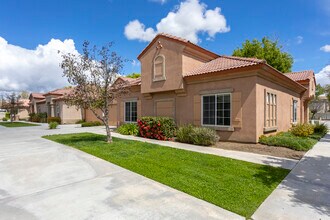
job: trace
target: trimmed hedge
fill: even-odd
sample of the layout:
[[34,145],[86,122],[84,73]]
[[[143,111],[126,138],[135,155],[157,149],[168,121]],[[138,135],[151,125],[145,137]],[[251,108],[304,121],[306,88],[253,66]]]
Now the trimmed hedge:
[[8,118],[4,117],[3,116],[2,121],[8,121]]
[[83,119],[81,119],[75,122],[77,123],[74,124],[81,124],[85,122],[85,120]]
[[48,123],[54,122],[58,122],[56,123],[61,124],[61,118],[59,117],[48,117],[47,120]]
[[30,113],[29,116],[29,118],[30,116],[29,121],[34,122],[46,123],[47,121],[47,113]]
[[81,127],[86,127],[101,126],[102,124],[102,123],[98,121],[93,121],[91,122],[85,122],[81,123]]
[[137,136],[139,133],[139,128],[137,124],[133,123],[126,123],[128,124],[124,124],[120,126],[116,129],[117,132],[123,135],[132,135]]
[[209,128],[203,127],[196,127],[191,125],[187,125],[179,128],[177,132],[177,138],[176,140],[180,142],[192,144],[197,145],[207,146],[214,145],[220,139],[215,130]]
[[176,132],[176,125],[173,118],[167,117],[143,117],[137,121],[137,124],[139,128],[139,136],[147,138],[162,140],[168,140],[174,137]]

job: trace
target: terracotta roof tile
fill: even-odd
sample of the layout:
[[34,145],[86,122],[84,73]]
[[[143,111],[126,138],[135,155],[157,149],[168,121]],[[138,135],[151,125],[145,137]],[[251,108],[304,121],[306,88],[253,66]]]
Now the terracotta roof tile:
[[291,79],[295,81],[301,81],[310,79],[314,77],[314,71],[310,70],[304,70],[306,71],[293,72],[289,73],[285,73],[285,77],[286,76]]
[[61,89],[58,89],[45,93],[44,96],[49,95],[63,95],[70,92],[73,88],[65,88]]
[[141,85],[141,77],[137,78],[123,77],[124,76],[118,78],[122,78],[121,79],[128,82],[130,86],[135,85]]
[[45,98],[42,93],[31,93],[31,95],[33,98],[40,99],[44,99]]
[[184,74],[184,77],[199,75],[209,73],[216,72],[244,67],[251,66],[263,63],[266,63],[266,61],[260,59],[252,58],[248,58],[229,56],[220,56],[220,57],[213,60],[204,64],[190,72]]

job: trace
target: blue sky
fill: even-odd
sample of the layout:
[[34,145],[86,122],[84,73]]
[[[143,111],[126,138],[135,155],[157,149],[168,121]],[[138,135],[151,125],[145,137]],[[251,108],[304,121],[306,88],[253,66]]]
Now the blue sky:
[[[158,32],[156,25],[171,12],[176,16],[183,3],[188,1],[170,0],[165,1],[151,0],[88,0],[70,1],[59,0],[55,1],[41,0],[12,0],[8,1],[0,0],[0,37],[4,39],[6,43],[19,48],[33,51],[40,45],[47,45],[51,39],[57,39],[62,42],[66,39],[72,39],[76,48],[79,52],[83,41],[88,40],[95,45],[101,45],[111,41],[115,42],[115,50],[125,58],[137,61],[136,57],[147,44],[152,34],[142,38],[136,35],[147,33],[137,33],[131,38],[137,40],[129,40],[130,36],[124,35],[125,27],[132,21],[138,20],[139,24],[151,29],[154,33]],[[318,73],[328,66],[330,72],[330,48],[324,46],[330,45],[330,0],[270,0],[266,1],[256,0],[243,1],[225,0],[188,0],[204,6],[204,11],[220,8],[217,12],[222,18],[218,17],[216,24],[220,21],[226,22],[216,30],[203,26],[199,28],[189,27],[183,35],[188,36],[196,35],[198,39],[197,44],[216,53],[229,55],[247,39],[261,39],[264,35],[273,38],[278,38],[284,46],[284,50],[292,54],[295,60],[293,71],[312,69]],[[135,62],[125,64],[124,73],[140,72],[140,66]],[[180,19],[186,24],[188,18],[181,14],[173,20],[163,22],[167,27]],[[15,88],[24,88],[31,89],[31,86],[21,84]],[[1,71],[0,74],[0,89],[5,89],[1,84]],[[173,30],[174,34],[180,30]],[[34,89],[47,89],[39,87]],[[48,87],[58,86],[55,84]],[[323,46],[324,50],[319,49]]]

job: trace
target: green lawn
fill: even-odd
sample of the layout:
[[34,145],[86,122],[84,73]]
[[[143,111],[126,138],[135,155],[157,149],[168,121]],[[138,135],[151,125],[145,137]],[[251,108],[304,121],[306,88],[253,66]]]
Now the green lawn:
[[276,187],[289,172],[288,170],[262,165],[211,155],[171,148],[158,145],[135,141],[113,138],[113,143],[109,144],[104,142],[106,136],[88,133],[81,133],[79,134],[71,134],[44,136],[44,138],[73,147],[118,165],[127,169],[174,188],[246,217],[250,217],[258,207]]
[[35,126],[39,126],[38,124],[34,124],[21,122],[0,122],[0,126],[11,127],[22,127]]

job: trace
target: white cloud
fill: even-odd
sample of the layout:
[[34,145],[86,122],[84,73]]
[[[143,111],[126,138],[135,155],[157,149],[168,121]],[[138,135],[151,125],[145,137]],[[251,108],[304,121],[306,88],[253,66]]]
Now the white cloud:
[[319,84],[323,85],[330,84],[330,65],[327,65],[327,66],[323,68],[320,72],[315,75],[316,79],[316,83]]
[[135,60],[132,60],[131,63],[133,67],[140,66],[140,62]]
[[160,3],[160,4],[164,4],[169,0],[150,0],[148,1]]
[[330,45],[324,45],[324,46],[319,49],[325,52],[330,52]]
[[303,37],[301,36],[297,36],[296,39],[296,44],[301,44],[303,41]]
[[226,18],[221,14],[221,10],[218,6],[212,10],[212,9],[207,10],[207,4],[202,3],[198,0],[187,0],[179,4],[174,11],[168,13],[166,17],[161,19],[161,21],[156,25],[156,29],[150,27],[146,28],[144,24],[137,20],[130,21],[125,27],[124,33],[128,40],[137,40],[146,42],[151,41],[154,36],[158,33],[163,32],[188,39],[189,40],[194,43],[198,43],[200,40],[198,36],[199,33],[205,33],[208,35],[207,39],[213,39],[217,33],[224,33],[230,31],[230,29],[227,25]]
[[151,41],[156,34],[156,33],[152,28],[148,28],[146,29],[144,24],[140,23],[138,20],[134,20],[132,21],[131,21],[126,25],[124,33],[127,38],[127,39],[132,40],[147,41]]
[[62,71],[59,65],[61,61],[61,55],[57,53],[59,51],[63,52],[78,53],[75,48],[74,41],[69,39],[63,41],[56,39],[51,39],[46,45],[39,45],[33,50],[14,45],[8,43],[4,38],[0,37],[0,91],[15,91],[26,90],[38,92],[39,91],[46,91],[67,85],[66,79],[62,77]]

